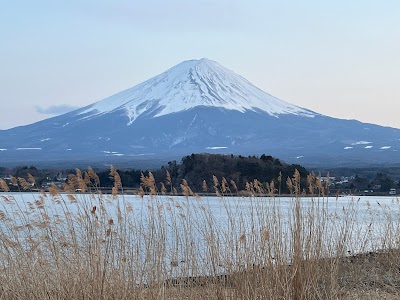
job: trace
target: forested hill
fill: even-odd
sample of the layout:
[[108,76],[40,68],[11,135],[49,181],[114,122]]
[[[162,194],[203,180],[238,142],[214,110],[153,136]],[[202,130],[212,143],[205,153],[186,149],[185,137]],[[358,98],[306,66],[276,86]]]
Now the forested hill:
[[241,156],[227,155],[197,154],[193,154],[183,158],[178,170],[180,177],[186,179],[192,188],[196,190],[201,190],[203,180],[206,180],[209,186],[214,174],[219,180],[223,177],[229,182],[234,181],[239,189],[244,189],[246,182],[251,182],[255,179],[263,183],[277,180],[281,172],[284,185],[288,176],[292,177],[296,168],[301,173],[302,177],[306,177],[308,173],[306,169],[299,165],[289,165],[271,156],[262,155],[261,157],[252,156],[248,157]]
[[[174,187],[179,187],[184,178],[194,192],[202,192],[204,179],[212,192],[213,176],[216,176],[220,180],[224,177],[229,184],[233,179],[239,191],[245,189],[246,182],[251,182],[255,179],[263,183],[274,180],[277,185],[277,180],[280,174],[282,174],[282,190],[286,190],[286,181],[287,177],[292,177],[296,169],[300,172],[302,178],[306,178],[308,171],[302,166],[293,164],[289,165],[272,156],[262,155],[261,157],[251,156],[248,157],[242,156],[211,154],[194,154],[182,158],[180,163],[173,161],[157,170],[152,171],[157,184],[166,182],[166,174],[168,170],[171,177],[171,182]],[[119,170],[123,185],[127,187],[139,187],[141,174],[147,175],[148,171],[137,170],[123,171]],[[110,180],[108,171],[98,173],[103,186],[110,186],[114,183]]]

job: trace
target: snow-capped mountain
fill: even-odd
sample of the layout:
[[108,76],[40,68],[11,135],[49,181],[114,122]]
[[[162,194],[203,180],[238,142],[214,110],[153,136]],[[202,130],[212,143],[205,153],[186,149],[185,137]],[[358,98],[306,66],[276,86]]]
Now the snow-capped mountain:
[[138,85],[85,107],[65,114],[26,126],[0,131],[0,164],[53,162],[111,163],[153,159],[163,160],[178,159],[185,155],[198,152],[229,153],[248,155],[270,154],[291,162],[307,164],[386,162],[397,162],[400,157],[400,130],[356,121],[331,118],[291,104],[274,97],[259,89],[242,77],[211,60],[201,59],[182,62],[163,73]]
[[94,117],[122,109],[128,118],[127,125],[131,125],[141,114],[152,114],[157,117],[188,110],[200,106],[219,108],[243,112],[250,111],[262,111],[271,116],[277,116],[281,114],[291,114],[312,117],[316,114],[278,99],[259,89],[242,77],[211,60],[204,58],[199,60],[192,60],[183,62],[161,74],[138,85],[82,109],[79,114],[87,113]]

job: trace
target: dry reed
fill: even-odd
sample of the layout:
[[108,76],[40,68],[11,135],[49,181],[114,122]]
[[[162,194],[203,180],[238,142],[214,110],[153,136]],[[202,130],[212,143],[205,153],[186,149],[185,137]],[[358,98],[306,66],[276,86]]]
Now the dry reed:
[[[399,220],[383,205],[379,221],[368,209],[365,216],[372,219],[368,227],[357,226],[360,202],[351,200],[341,208],[338,200],[323,196],[329,186],[321,183],[320,176],[309,174],[307,191],[318,196],[303,199],[304,187],[300,187],[300,175],[297,171],[285,181],[292,195],[288,198],[279,197],[281,187],[276,189],[273,181],[265,184],[255,181],[245,184],[249,194],[265,196],[225,197],[239,192],[235,183],[212,177],[213,186],[218,198],[198,198],[184,179],[180,186],[184,198],[175,196],[178,192],[168,173],[159,193],[154,177],[151,173],[142,176],[138,197],[140,205],[124,195],[120,177],[115,169],[111,168],[110,174],[115,183],[111,195],[104,195],[99,191],[100,183],[98,177],[90,167],[84,174],[79,170],[69,177],[63,193],[55,186],[50,187],[49,192],[34,193],[21,202],[16,200],[5,182],[0,179],[0,187],[3,191],[0,208],[0,299],[294,299],[361,299],[363,295],[398,297],[400,284],[398,277],[400,258],[398,247],[400,232]],[[31,175],[28,180],[13,178],[12,183],[27,191],[36,183]],[[76,189],[91,192],[75,194]],[[380,240],[372,231],[380,231]],[[203,191],[209,191],[204,180]],[[278,178],[279,186],[284,179]],[[332,211],[332,201],[336,207]]]

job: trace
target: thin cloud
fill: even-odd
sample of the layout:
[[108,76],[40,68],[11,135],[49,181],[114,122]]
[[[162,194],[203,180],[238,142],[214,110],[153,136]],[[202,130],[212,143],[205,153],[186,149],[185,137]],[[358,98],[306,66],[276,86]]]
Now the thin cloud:
[[79,108],[79,107],[68,105],[54,105],[46,107],[36,106],[36,111],[39,113],[49,115],[57,115],[69,112]]

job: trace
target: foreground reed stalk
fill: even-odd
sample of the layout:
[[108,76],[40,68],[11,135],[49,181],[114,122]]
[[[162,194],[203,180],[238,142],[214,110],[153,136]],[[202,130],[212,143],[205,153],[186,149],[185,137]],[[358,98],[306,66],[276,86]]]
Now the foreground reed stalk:
[[[157,185],[151,173],[141,178],[142,184],[137,196],[124,196],[120,176],[114,168],[109,172],[115,183],[110,196],[99,192],[100,181],[90,167],[86,172],[78,171],[70,176],[62,191],[53,185],[48,192],[12,194],[6,183],[0,180],[1,195],[0,218],[0,299],[294,299],[362,299],[368,295],[377,299],[400,295],[398,273],[400,258],[398,250],[400,228],[398,224],[399,204],[394,198],[390,209],[380,205],[374,211],[371,204],[361,202],[357,199],[345,200],[323,196],[329,185],[322,183],[319,176],[309,175],[307,188],[300,186],[301,179],[298,171],[285,181],[291,194],[289,198],[279,196],[273,181],[264,185],[257,181],[246,184],[248,197],[230,197],[231,192],[238,193],[235,183],[214,177],[211,181],[217,196],[201,198],[194,193],[185,180],[180,187],[172,186],[169,173],[164,183]],[[32,176],[27,179],[14,178],[12,183],[27,191],[36,184]],[[205,180],[202,188],[209,189]],[[83,193],[74,193],[77,188]],[[182,196],[175,195],[180,191]]]

